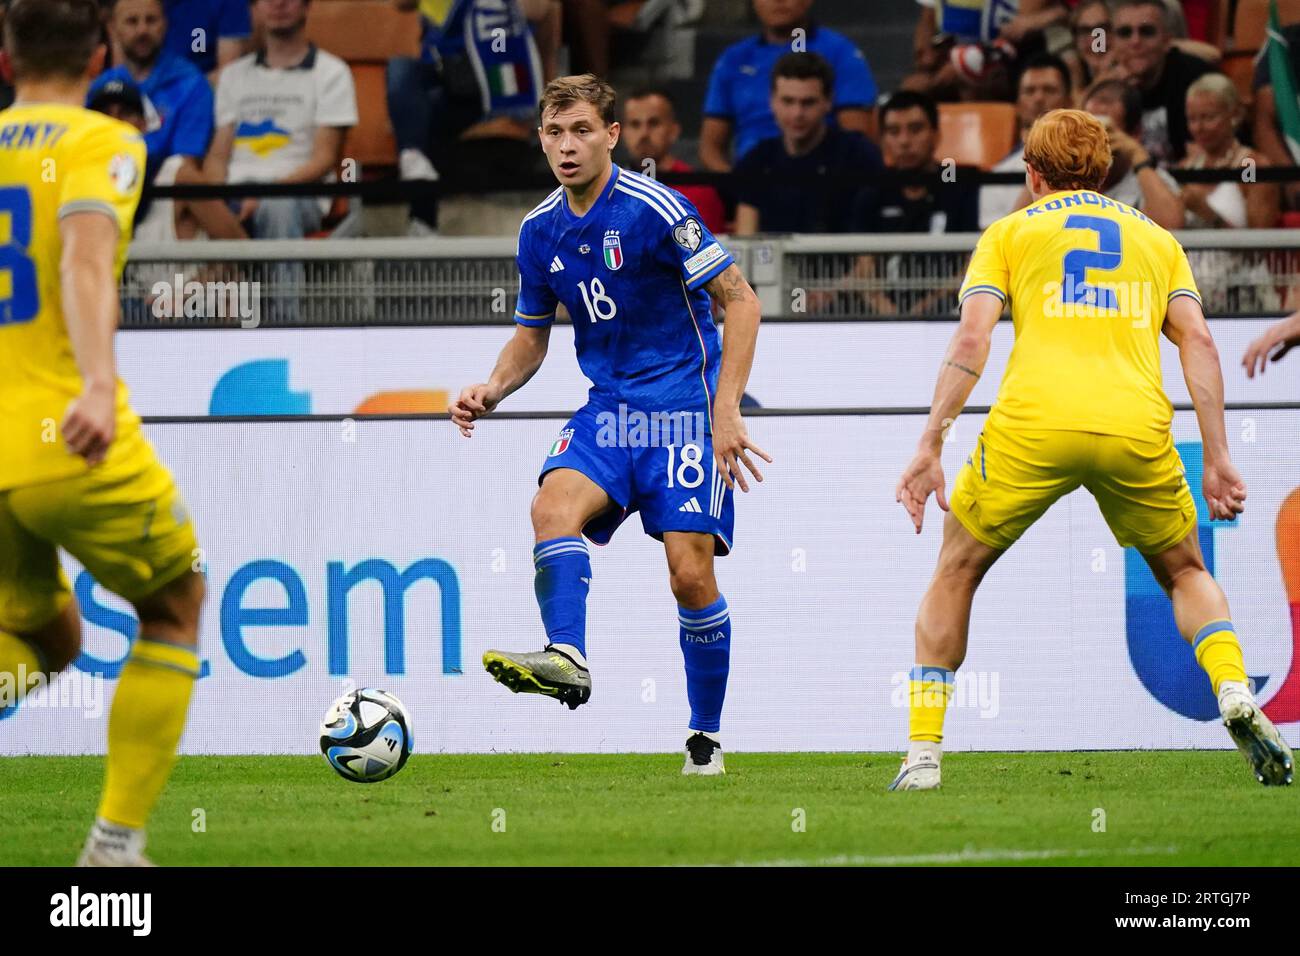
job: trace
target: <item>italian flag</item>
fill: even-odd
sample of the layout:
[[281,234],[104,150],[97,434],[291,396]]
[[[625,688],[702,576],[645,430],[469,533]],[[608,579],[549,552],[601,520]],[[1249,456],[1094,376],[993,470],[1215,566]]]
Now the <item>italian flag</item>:
[[516,63],[500,65],[487,71],[487,78],[491,94],[494,98],[512,97],[517,96],[521,90],[528,90],[531,86],[529,70],[527,64]]

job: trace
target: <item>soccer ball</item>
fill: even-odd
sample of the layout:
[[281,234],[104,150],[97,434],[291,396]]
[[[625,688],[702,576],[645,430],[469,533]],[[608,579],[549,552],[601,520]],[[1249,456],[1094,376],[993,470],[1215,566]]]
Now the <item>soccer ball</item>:
[[328,763],[341,776],[350,781],[368,783],[384,780],[396,774],[405,764],[413,746],[412,721],[403,704],[392,694],[381,690],[365,688],[345,694],[333,703],[323,719],[320,730],[320,748]]

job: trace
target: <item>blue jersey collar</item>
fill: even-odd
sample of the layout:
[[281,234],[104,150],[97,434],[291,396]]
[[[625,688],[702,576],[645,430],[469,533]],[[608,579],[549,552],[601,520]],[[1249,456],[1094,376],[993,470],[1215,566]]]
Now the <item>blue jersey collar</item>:
[[602,193],[583,217],[577,215],[570,209],[567,190],[564,192],[561,207],[566,223],[575,224],[587,221],[601,208],[612,193],[620,175],[620,168],[617,164],[611,163],[611,175]]

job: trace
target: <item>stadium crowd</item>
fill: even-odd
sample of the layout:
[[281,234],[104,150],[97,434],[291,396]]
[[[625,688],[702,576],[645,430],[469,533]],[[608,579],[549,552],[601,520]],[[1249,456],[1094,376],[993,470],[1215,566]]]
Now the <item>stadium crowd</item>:
[[[748,0],[754,29],[698,72],[703,104],[698,129],[683,130],[679,97],[665,84],[624,89],[622,163],[657,175],[690,172],[696,144],[700,170],[728,175],[715,184],[682,186],[713,230],[732,233],[971,232],[1029,202],[1019,184],[979,184],[973,170],[1022,173],[1023,136],[1037,117],[1060,106],[1079,106],[1106,120],[1115,162],[1104,193],[1143,210],[1167,228],[1265,228],[1300,220],[1300,186],[1254,182],[1257,168],[1295,164],[1281,120],[1295,113],[1273,96],[1280,83],[1292,90],[1300,55],[1300,25],[1286,26],[1283,56],[1257,56],[1268,0],[917,0],[912,66],[893,91],[880,91],[865,53],[849,37],[817,21],[817,0]],[[535,144],[535,108],[542,86],[560,72],[611,70],[611,36],[622,30],[686,30],[706,12],[699,0],[102,0],[111,64],[92,87],[88,105],[136,125],[146,135],[149,180],[156,185],[318,182],[357,172],[353,144],[382,141],[366,152],[364,175],[488,185],[546,175],[545,162]],[[346,201],[300,196],[150,202],[142,209],[137,236],[151,239],[324,237],[340,224]],[[432,189],[412,202],[410,232],[429,235],[439,224]],[[1180,184],[1170,173],[1177,170],[1241,169],[1241,181]],[[355,43],[378,48],[383,81],[359,70]],[[948,174],[899,186],[873,181],[881,170]],[[1300,20],[1300,4],[1283,3],[1284,20]],[[331,51],[331,37],[350,49]]]

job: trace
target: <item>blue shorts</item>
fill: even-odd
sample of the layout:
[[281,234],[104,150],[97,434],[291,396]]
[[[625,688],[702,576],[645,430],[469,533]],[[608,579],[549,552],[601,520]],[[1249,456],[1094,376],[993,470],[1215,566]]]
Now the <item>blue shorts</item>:
[[716,469],[708,413],[650,413],[593,401],[578,411],[557,436],[541,469],[539,484],[552,469],[570,468],[587,476],[610,496],[616,507],[592,519],[582,531],[595,544],[605,545],[628,515],[640,511],[644,532],[662,541],[664,532],[694,532],[714,535],[716,555],[726,555],[731,551],[734,525],[733,493]]

